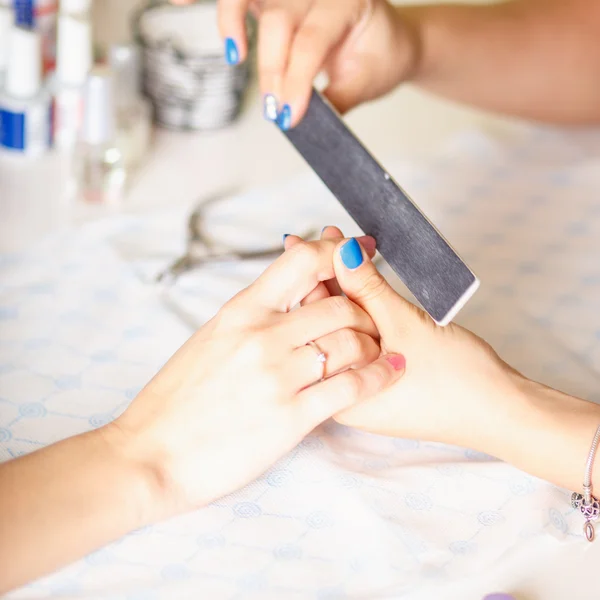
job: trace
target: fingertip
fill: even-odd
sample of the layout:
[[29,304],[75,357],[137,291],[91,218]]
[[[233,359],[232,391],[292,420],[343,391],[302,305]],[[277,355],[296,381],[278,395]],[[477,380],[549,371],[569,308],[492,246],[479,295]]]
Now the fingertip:
[[343,239],[344,237],[343,233],[338,227],[334,226],[325,226],[322,231],[322,236],[321,234],[322,239],[330,240],[335,239]]
[[282,107],[277,117],[277,124],[282,131],[287,131],[297,124],[293,122],[293,115],[292,110],[290,105],[286,103]]
[[225,58],[227,63],[232,66],[243,64],[248,59],[248,45],[249,43],[245,24],[243,21],[239,26],[230,28],[222,35],[224,52]]
[[225,37],[225,59],[228,64],[232,66],[238,65],[241,61],[241,56],[238,44],[233,37]]
[[293,234],[286,234],[288,233],[282,235],[283,246],[285,250],[290,249],[301,241],[303,241],[302,238]]
[[377,246],[375,238],[371,236],[365,235],[357,238],[360,244],[363,248],[369,257],[370,258],[374,258],[376,251],[376,246]]
[[[365,235],[355,238],[371,260],[375,255],[377,245],[374,237],[368,235]],[[332,226],[325,226],[322,231],[321,238],[323,240],[339,240],[344,239],[344,234],[338,227]]]
[[219,13],[218,17],[220,34],[223,41],[223,47],[224,57],[227,64],[233,66],[239,65],[246,60],[248,51],[247,46],[247,36],[246,31],[245,18],[238,10],[234,11],[230,8],[219,8]]
[[[294,128],[302,121],[307,111],[310,98],[310,94],[305,96],[297,97],[292,97],[290,100],[284,101],[284,106],[287,106],[289,111],[289,128]],[[289,97],[284,92],[284,98]]]

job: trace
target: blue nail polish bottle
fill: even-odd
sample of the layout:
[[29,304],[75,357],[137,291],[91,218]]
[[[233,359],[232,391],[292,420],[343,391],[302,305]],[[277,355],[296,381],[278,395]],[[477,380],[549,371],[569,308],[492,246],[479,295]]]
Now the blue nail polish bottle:
[[239,53],[237,45],[235,41],[231,38],[227,38],[225,42],[225,59],[229,65],[235,65],[239,63]]
[[277,119],[277,123],[281,130],[286,131],[290,129],[291,125],[291,109],[289,105],[285,104],[282,109]]
[[352,270],[358,268],[363,262],[363,257],[360,245],[356,239],[352,238],[341,247],[340,254],[342,261],[347,268]]

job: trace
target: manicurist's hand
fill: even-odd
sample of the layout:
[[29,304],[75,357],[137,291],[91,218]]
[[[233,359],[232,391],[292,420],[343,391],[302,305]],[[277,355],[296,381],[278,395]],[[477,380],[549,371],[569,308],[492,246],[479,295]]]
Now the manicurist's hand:
[[218,0],[219,27],[225,42],[227,60],[233,64],[246,58],[248,50],[245,25],[246,14],[250,9],[258,20],[258,70],[261,90],[265,97],[265,116],[277,122],[283,130],[297,125],[306,111],[314,78],[321,71],[326,72],[330,81],[325,94],[342,113],[360,103],[383,95],[408,76],[416,60],[417,51],[414,31],[408,20],[402,18],[397,10],[383,0]]
[[[327,227],[322,238],[339,241],[339,245],[334,254],[335,278],[322,284],[305,299],[304,303],[321,302],[328,296],[343,293],[371,316],[380,334],[382,351],[402,354],[406,360],[405,376],[371,399],[337,415],[336,419],[342,423],[377,433],[451,443],[480,448],[479,434],[484,435],[485,425],[494,419],[496,424],[510,412],[516,383],[521,377],[504,363],[487,343],[455,323],[443,328],[436,325],[426,313],[400,296],[381,275],[358,240],[341,241],[343,236],[339,228]],[[286,245],[292,249],[297,238],[289,238]]]
[[[311,243],[297,242],[254,283],[229,302],[174,355],[120,417],[105,427],[58,443],[0,466],[0,594],[76,559],[134,529],[200,507],[251,482],[297,444],[317,425],[365,398],[375,396],[402,376],[403,362],[397,355],[381,355],[377,329],[366,311],[345,297],[328,297],[295,310],[290,310],[321,283],[334,277],[333,254],[338,241],[328,240]],[[363,243],[374,253],[373,238],[363,238]],[[317,359],[322,351],[327,357],[325,365]]]
[[[580,57],[596,57],[600,49],[600,4],[594,0],[549,1],[512,0],[508,2],[394,3],[381,0],[218,0],[218,20],[227,59],[232,65],[246,59],[248,50],[244,19],[249,10],[258,20],[258,70],[268,118],[276,119],[283,130],[295,125],[304,117],[314,76],[321,71],[328,74],[330,82],[326,95],[342,113],[363,102],[379,97],[405,81],[442,97],[494,112],[559,124],[596,125],[600,122],[600,92],[595,61]],[[561,45],[555,44],[556,30],[561,32]],[[185,5],[195,0],[170,0]]]
[[[579,490],[585,462],[596,428],[600,423],[600,406],[557,391],[526,378],[504,363],[487,343],[469,331],[455,324],[443,328],[438,326],[421,310],[398,295],[376,269],[360,240],[344,240],[340,229],[329,227],[323,231],[323,238],[340,242],[334,254],[335,278],[319,283],[303,301],[305,305],[321,302],[329,296],[344,293],[371,316],[380,334],[381,352],[402,354],[406,361],[404,376],[368,400],[343,411],[334,418],[342,423],[378,434],[443,442],[471,448],[493,455],[535,476],[571,490]],[[291,251],[300,238],[288,237],[286,247]],[[595,462],[594,480],[600,479],[600,461]]]

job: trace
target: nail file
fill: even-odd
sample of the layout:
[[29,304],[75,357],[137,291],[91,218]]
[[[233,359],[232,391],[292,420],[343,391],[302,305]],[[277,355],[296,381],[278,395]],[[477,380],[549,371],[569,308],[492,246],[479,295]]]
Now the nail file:
[[284,133],[365,234],[375,236],[379,252],[434,321],[442,326],[449,324],[478,288],[479,281],[470,269],[409,197],[372,156],[348,128],[332,106],[314,89],[307,113],[298,125]]

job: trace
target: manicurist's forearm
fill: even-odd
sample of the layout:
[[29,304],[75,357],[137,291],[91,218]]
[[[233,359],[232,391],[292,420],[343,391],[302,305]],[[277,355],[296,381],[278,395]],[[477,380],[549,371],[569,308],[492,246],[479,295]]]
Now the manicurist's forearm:
[[115,435],[102,429],[68,439],[29,455],[0,465],[0,594],[57,569],[145,524],[152,519],[150,496],[151,492],[144,473],[121,452]]
[[398,8],[400,16],[412,23],[420,54],[412,77],[415,84],[436,94],[485,109],[536,120],[568,124],[600,123],[600,78],[598,68],[600,61],[600,3],[594,0],[516,0],[493,5],[432,5]]

